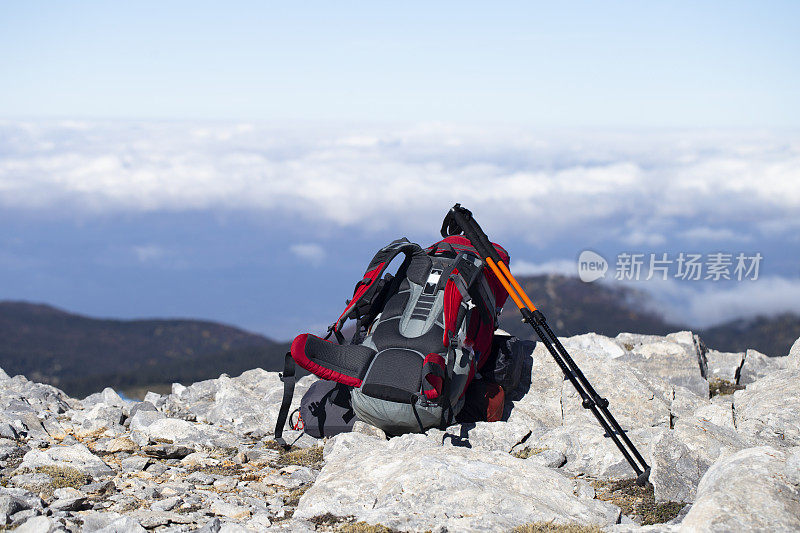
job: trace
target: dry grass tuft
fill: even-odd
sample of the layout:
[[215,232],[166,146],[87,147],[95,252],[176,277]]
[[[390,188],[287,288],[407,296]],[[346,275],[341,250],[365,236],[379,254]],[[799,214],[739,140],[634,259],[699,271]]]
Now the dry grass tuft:
[[597,490],[597,499],[608,501],[620,507],[623,513],[630,516],[642,518],[642,525],[649,525],[663,523],[675,518],[687,503],[675,502],[656,503],[652,484],[641,486],[637,485],[634,478],[611,482],[595,481],[594,485]]
[[525,447],[525,448],[512,453],[513,456],[522,459],[526,459],[532,456],[537,455],[549,449],[548,447]]
[[557,524],[551,521],[549,522],[536,522],[517,527],[512,530],[512,533],[601,533],[601,529],[596,525],[586,526],[574,523],[566,524]]
[[716,378],[709,380],[709,396],[712,397],[719,395],[731,395],[736,391],[745,389],[745,385],[739,385],[727,380]]

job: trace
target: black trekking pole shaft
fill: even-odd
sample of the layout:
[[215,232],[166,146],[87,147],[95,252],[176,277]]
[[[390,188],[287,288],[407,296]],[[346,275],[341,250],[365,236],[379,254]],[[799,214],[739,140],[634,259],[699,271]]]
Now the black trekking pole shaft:
[[[534,330],[550,353],[566,377],[580,395],[583,407],[590,410],[606,433],[616,445],[638,477],[642,475],[643,471],[620,440],[618,435],[626,436],[622,429],[615,430],[619,425],[607,409],[603,409],[603,403],[599,403],[591,397],[562,356],[554,347],[550,339],[542,330],[539,325],[535,322],[528,309],[521,310],[526,322],[532,325]],[[646,471],[647,466],[644,460],[639,457],[631,442],[629,445],[643,465]]]
[[441,232],[443,236],[454,235],[463,232],[502,284],[519,308],[525,322],[529,323],[548,350],[558,365],[581,397],[583,407],[590,410],[637,474],[637,482],[641,484],[647,481],[650,469],[646,462],[608,409],[608,401],[599,395],[548,325],[544,316],[536,307],[510,272],[491,242],[475,220],[470,211],[456,204],[444,219]]
[[552,331],[542,315],[541,326],[550,337],[556,349],[564,359],[569,367],[575,374],[593,401],[604,414],[614,429],[628,446],[633,454],[640,463],[647,469],[647,463],[608,409],[608,401],[600,396],[593,387],[557,337]]

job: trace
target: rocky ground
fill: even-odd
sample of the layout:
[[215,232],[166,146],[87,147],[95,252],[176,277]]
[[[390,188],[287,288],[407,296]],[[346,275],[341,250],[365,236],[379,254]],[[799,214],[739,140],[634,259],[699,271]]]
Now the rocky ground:
[[[174,384],[171,395],[148,394],[143,402],[125,402],[111,388],[77,401],[54,387],[0,374],[0,525],[20,531],[287,531],[577,531],[800,531],[800,339],[787,357],[768,358],[751,349],[744,353],[709,352],[697,336],[682,331],[665,337],[622,334],[614,338],[588,334],[562,340],[597,390],[611,401],[611,409],[652,467],[651,486],[634,486],[630,467],[590,415],[545,349],[539,345],[528,362],[523,385],[508,394],[505,422],[454,425],[448,429],[387,439],[381,432],[358,422],[355,431],[322,442],[289,430],[290,452],[277,447],[271,436],[283,389],[277,374],[256,369],[234,378],[226,376],[185,386]],[[313,381],[310,376],[299,381],[294,404]]]

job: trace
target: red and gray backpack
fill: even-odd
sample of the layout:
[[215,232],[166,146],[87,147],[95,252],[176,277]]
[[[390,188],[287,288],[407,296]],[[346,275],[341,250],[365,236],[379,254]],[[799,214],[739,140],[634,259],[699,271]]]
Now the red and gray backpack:
[[[280,443],[294,387],[294,362],[323,379],[335,381],[350,388],[351,407],[356,417],[393,435],[449,425],[462,408],[467,387],[489,357],[499,313],[509,295],[466,238],[459,236],[450,236],[425,249],[402,238],[381,249],[371,261],[342,314],[323,338],[306,333],[296,337],[286,358],[283,400],[274,435]],[[355,319],[355,331],[349,344],[345,344],[342,328],[348,319]],[[405,256],[395,275],[386,273],[389,263],[401,253]],[[495,248],[506,264],[509,260],[508,253],[496,243]]]

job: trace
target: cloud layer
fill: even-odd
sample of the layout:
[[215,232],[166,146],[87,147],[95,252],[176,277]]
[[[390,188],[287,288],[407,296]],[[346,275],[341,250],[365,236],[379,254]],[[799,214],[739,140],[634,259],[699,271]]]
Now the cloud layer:
[[588,235],[605,233],[631,245],[656,245],[665,242],[665,233],[680,229],[689,239],[712,240],[734,235],[731,224],[746,224],[751,235],[796,232],[800,206],[800,135],[771,132],[628,131],[542,131],[509,127],[482,128],[437,124],[395,127],[339,127],[307,125],[277,128],[267,124],[169,123],[2,122],[0,128],[0,205],[25,209],[79,210],[88,213],[206,210],[247,210],[296,216],[342,226],[362,225],[377,229],[401,222],[407,226],[430,228],[439,224],[443,211],[457,200],[481,214],[481,220],[536,241],[579,231]]

